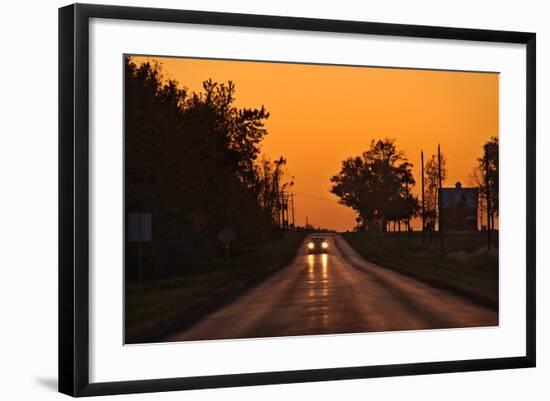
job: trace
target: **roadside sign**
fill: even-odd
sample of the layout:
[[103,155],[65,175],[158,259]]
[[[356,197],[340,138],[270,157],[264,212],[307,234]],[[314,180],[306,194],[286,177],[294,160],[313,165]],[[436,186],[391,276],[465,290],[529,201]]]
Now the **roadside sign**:
[[128,225],[127,240],[133,242],[148,242],[152,241],[152,213],[128,213]]
[[228,226],[227,226],[218,234],[218,238],[225,246],[225,256],[226,262],[229,258],[229,249],[230,243],[234,240],[236,236],[236,232],[235,231],[232,227]]
[[138,253],[138,282],[142,283],[142,263],[142,242],[148,242],[152,241],[152,213],[129,213],[127,222],[128,226],[127,235],[127,240],[133,242],[139,242]]
[[226,226],[218,235],[218,239],[222,242],[227,246],[235,239],[236,235],[236,234],[233,228],[229,226]]

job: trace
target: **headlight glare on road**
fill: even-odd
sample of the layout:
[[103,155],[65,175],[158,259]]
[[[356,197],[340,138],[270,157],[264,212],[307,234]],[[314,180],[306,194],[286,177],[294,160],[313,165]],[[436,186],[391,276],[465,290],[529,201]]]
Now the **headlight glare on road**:
[[328,248],[328,241],[327,243],[326,241],[322,243],[322,248],[324,249]]
[[315,248],[314,247],[314,243],[313,242],[309,242],[308,244],[308,248],[311,249]]

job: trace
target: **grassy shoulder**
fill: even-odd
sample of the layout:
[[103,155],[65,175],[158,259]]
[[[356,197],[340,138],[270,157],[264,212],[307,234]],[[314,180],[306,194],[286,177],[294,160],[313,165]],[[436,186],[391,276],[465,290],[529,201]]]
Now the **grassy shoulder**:
[[236,258],[225,261],[217,261],[215,268],[206,273],[181,276],[137,285],[126,286],[125,301],[125,331],[126,343],[134,343],[158,341],[163,336],[194,321],[230,301],[232,298],[290,263],[296,255],[298,249],[306,234],[288,231],[283,238],[263,244]]
[[393,234],[381,235],[378,239],[376,234],[358,233],[346,233],[342,235],[351,246],[367,260],[410,276],[434,286],[453,291],[465,296],[473,300],[496,309],[498,308],[498,250],[488,251],[482,248],[472,252],[457,251],[443,255],[435,248],[407,238],[406,234],[397,235]]

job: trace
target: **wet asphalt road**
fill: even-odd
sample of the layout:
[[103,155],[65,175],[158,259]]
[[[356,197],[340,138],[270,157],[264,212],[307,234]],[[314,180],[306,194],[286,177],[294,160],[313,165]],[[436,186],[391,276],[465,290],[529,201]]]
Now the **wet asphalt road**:
[[211,314],[187,329],[170,337],[167,341],[177,341],[265,337],[403,330],[490,326],[498,325],[498,315],[496,311],[476,305],[466,299],[443,290],[437,289],[413,279],[366,261],[350,247],[340,235],[327,236],[329,243],[329,254],[308,255],[305,242],[292,263],[228,305]]

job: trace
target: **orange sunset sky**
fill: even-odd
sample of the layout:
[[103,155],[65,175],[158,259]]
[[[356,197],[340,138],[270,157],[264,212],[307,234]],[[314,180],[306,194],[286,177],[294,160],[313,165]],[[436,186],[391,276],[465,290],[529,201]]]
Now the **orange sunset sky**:
[[448,178],[442,185],[451,187],[459,180],[467,187],[470,182],[469,177],[482,153],[482,146],[492,136],[498,136],[498,115],[499,75],[495,73],[483,73],[316,65],[152,57],[134,57],[134,61],[160,61],[164,78],[177,80],[181,86],[191,91],[200,91],[204,80],[210,78],[219,82],[233,81],[236,86],[236,107],[257,107],[264,105],[271,114],[266,125],[269,132],[262,144],[262,153],[273,159],[282,155],[287,158],[287,174],[294,177],[296,225],[305,225],[306,215],[310,224],[342,231],[355,227],[355,214],[351,209],[338,204],[337,197],[330,193],[330,177],[339,172],[342,159],[360,154],[368,149],[371,139],[394,138],[397,146],[414,166],[413,170],[417,184],[412,192],[420,194],[420,151],[424,150],[425,160],[437,151],[438,142],[447,159]]

